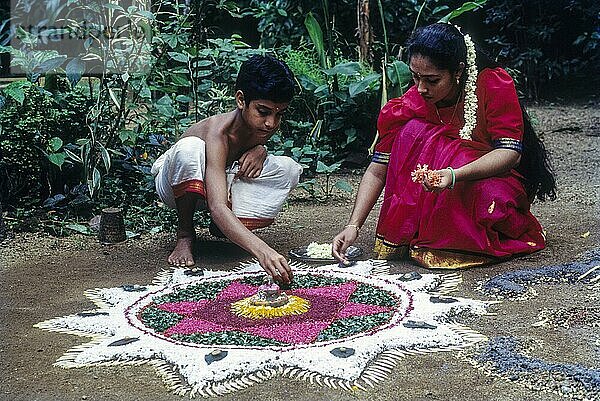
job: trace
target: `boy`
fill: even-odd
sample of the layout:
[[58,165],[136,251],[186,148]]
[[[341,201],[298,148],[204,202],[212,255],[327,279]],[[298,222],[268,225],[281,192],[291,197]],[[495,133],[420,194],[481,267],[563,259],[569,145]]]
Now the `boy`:
[[270,56],[257,55],[242,63],[236,82],[235,91],[236,108],[231,112],[213,116],[192,125],[176,144],[157,160],[152,167],[157,191],[161,199],[168,205],[177,209],[178,222],[177,241],[175,248],[168,258],[170,264],[178,266],[191,266],[195,263],[192,252],[195,235],[193,216],[195,209],[208,207],[213,221],[223,234],[257,258],[261,266],[275,279],[287,283],[291,281],[292,273],[284,257],[278,253],[250,231],[271,224],[290,191],[297,185],[302,170],[301,166],[288,157],[267,155],[265,144],[277,130],[284,114],[294,94],[295,82],[292,74],[286,64]]

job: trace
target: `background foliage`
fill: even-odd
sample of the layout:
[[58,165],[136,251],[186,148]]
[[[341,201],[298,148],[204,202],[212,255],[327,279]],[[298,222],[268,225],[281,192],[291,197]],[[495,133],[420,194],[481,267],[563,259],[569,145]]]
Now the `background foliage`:
[[[23,78],[3,85],[0,98],[0,201],[6,221],[15,228],[43,228],[59,234],[71,230],[89,232],[86,221],[106,206],[124,207],[129,229],[157,231],[172,226],[174,214],[160,205],[154,192],[150,166],[192,123],[232,108],[232,88],[239,65],[252,54],[269,52],[285,60],[296,75],[300,90],[279,133],[272,138],[269,149],[272,153],[289,155],[305,166],[305,176],[301,186],[317,200],[327,200],[334,191],[351,191],[347,183],[333,178],[341,167],[362,167],[368,160],[368,151],[375,134],[375,121],[382,102],[405,91],[411,78],[403,58],[403,45],[414,28],[446,18],[464,27],[503,64],[521,74],[516,78],[525,97],[535,98],[565,78],[598,70],[600,38],[599,21],[600,4],[591,0],[571,0],[518,2],[514,0],[443,1],[387,0],[274,0],[213,0],[198,2],[156,1],[151,8],[104,5],[76,0],[69,2],[91,22],[86,28],[99,28],[125,20],[129,29],[121,31],[120,47],[111,45],[109,35],[90,36],[78,56],[69,58],[44,45],[52,35],[76,32],[84,28],[76,14],[63,10],[58,2],[45,3],[39,26],[49,26],[50,17],[60,29],[40,28],[39,35],[12,27],[9,21],[28,9],[4,10],[2,60],[10,59],[11,67],[20,69]],[[24,5],[31,11],[42,5],[41,0],[34,0]],[[92,75],[83,73],[92,62],[99,66]],[[8,46],[9,40],[17,38],[19,45]]]

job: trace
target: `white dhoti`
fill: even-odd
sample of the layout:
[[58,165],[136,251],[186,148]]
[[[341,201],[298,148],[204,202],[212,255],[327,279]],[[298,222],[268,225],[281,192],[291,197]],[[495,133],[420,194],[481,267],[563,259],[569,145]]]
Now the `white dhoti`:
[[[247,228],[252,229],[268,226],[274,219],[281,209],[289,193],[298,183],[303,168],[290,157],[268,155],[264,163],[262,171],[258,178],[234,178],[238,169],[237,162],[226,170],[227,182],[231,210]],[[155,184],[158,195],[165,204],[172,208],[176,208],[175,199],[190,191],[205,197],[204,181],[206,165],[205,150],[205,143],[201,138],[189,136],[181,139],[154,162],[151,172],[155,177]]]

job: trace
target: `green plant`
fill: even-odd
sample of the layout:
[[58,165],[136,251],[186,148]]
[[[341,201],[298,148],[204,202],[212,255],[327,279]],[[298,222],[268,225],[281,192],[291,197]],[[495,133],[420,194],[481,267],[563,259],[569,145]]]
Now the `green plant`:
[[321,184],[319,180],[315,178],[304,181],[298,184],[299,188],[304,190],[309,193],[311,197],[319,201],[326,201],[331,198],[334,189],[337,189],[345,193],[352,193],[352,187],[346,180],[340,179],[336,180],[332,185],[331,179],[334,174],[340,170],[341,162],[334,163],[330,165],[326,165],[325,163],[319,161],[317,164],[316,174],[321,174],[325,176],[325,183]]

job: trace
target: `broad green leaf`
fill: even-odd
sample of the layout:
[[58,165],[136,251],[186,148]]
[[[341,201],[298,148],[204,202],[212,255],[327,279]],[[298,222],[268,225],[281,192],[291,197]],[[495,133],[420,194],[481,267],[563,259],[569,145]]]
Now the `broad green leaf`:
[[354,82],[349,85],[349,93],[351,97],[353,97],[363,92],[374,82],[380,79],[381,75],[377,73],[374,73],[367,76],[362,80],[358,82]]
[[94,166],[92,176],[90,193],[93,194],[96,190],[100,188],[101,179],[101,175],[99,170],[95,167]]
[[100,145],[101,154],[104,164],[105,168],[107,172],[110,170],[111,164],[111,158],[107,150],[104,146]]
[[328,75],[332,76],[333,75],[341,75],[350,76],[359,74],[361,67],[360,63],[356,62],[347,62],[338,64],[332,68],[324,71]]
[[159,99],[157,100],[157,104],[162,105],[170,105],[172,104],[172,100],[171,99],[168,95],[164,95]]
[[4,89],[4,94],[9,97],[13,98],[16,101],[21,105],[23,105],[23,102],[25,98],[25,94],[22,88],[19,87],[15,85],[10,85],[5,88]]
[[186,76],[179,74],[172,74],[171,77],[172,83],[177,86],[188,87],[190,86],[190,82],[189,80]]
[[153,20],[155,19],[155,15],[152,12],[144,10],[139,10],[141,11],[137,11],[137,14],[146,18],[149,20]]
[[57,137],[53,137],[49,140],[48,144],[49,150],[52,152],[56,152],[63,146],[63,142],[61,138]]
[[72,230],[79,233],[88,235],[92,234],[92,233],[89,227],[80,224],[73,223],[65,225],[65,228]]
[[80,59],[75,57],[66,65],[65,69],[66,75],[73,88],[80,80],[82,76],[85,69],[85,63]]
[[439,22],[446,23],[455,18],[461,15],[466,12],[482,7],[488,0],[477,0],[473,2],[466,2],[459,8],[454,10],[439,20]]
[[144,85],[141,90],[140,92],[140,96],[143,98],[151,98],[151,93],[150,89],[146,86]]
[[53,57],[46,60],[41,63],[38,68],[39,68],[43,74],[44,73],[55,70],[61,66],[67,58],[67,57],[63,55],[58,55],[60,56]]
[[353,142],[357,139],[357,132],[356,128],[350,128],[345,131],[346,137],[346,145],[347,145]]
[[433,15],[437,14],[438,13],[449,9],[449,7],[445,5],[443,6],[439,6],[433,9],[431,13]]
[[326,59],[324,39],[322,30],[318,22],[310,11],[305,18],[304,24],[315,47],[316,52],[322,68],[327,68],[327,63]]
[[51,163],[61,168],[66,158],[66,154],[63,152],[59,152],[61,153],[52,153],[48,155],[48,158]]
[[405,62],[397,60],[390,64],[386,67],[387,73],[390,80],[393,85],[397,85],[404,86],[409,83],[412,78],[409,67]]
[[326,173],[329,171],[329,167],[327,165],[320,161],[318,161],[317,164],[316,172],[319,173]]
[[171,58],[172,59],[179,62],[186,63],[189,61],[189,56],[186,54],[179,52],[168,52],[168,54]]
[[164,230],[162,226],[155,226],[149,230],[149,234],[153,235],[158,233]]
[[193,63],[195,67],[200,68],[214,65],[214,62],[210,60],[199,60]]
[[187,103],[193,100],[192,99],[192,98],[188,96],[184,95],[177,95],[176,100],[177,101],[183,103]]
[[350,193],[351,193],[353,189],[352,187],[347,181],[343,180],[339,180],[333,185],[337,188],[345,192]]

